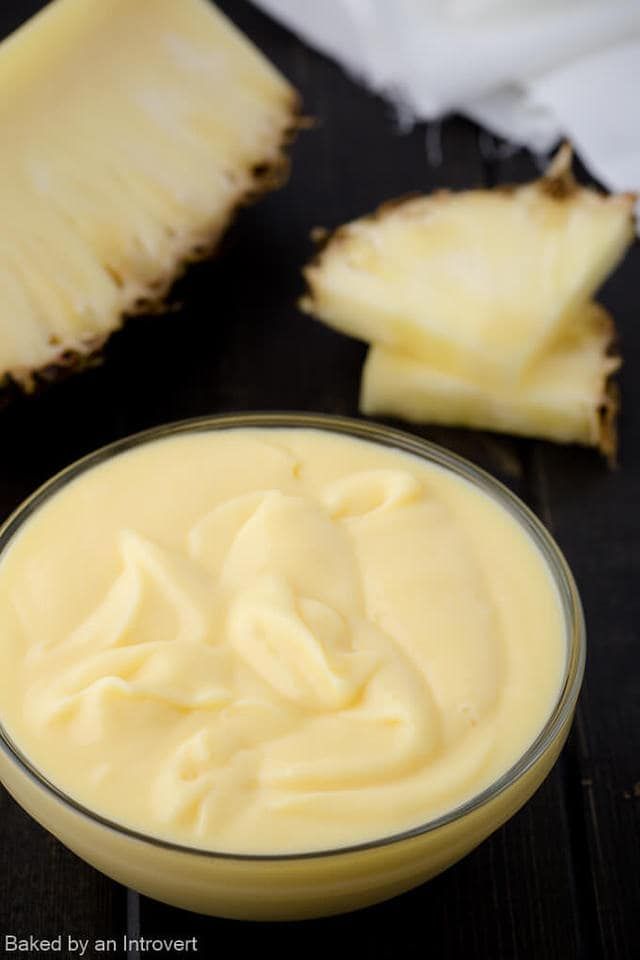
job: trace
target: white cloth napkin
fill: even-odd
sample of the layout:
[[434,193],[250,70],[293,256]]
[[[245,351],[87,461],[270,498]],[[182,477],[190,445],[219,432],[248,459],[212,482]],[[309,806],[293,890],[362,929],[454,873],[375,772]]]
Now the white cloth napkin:
[[640,192],[640,0],[253,0],[262,8],[324,53],[339,61],[351,74],[393,102],[404,121],[435,120],[453,111],[463,113],[502,137],[540,153],[548,152],[562,135],[574,142],[584,163],[611,190]]

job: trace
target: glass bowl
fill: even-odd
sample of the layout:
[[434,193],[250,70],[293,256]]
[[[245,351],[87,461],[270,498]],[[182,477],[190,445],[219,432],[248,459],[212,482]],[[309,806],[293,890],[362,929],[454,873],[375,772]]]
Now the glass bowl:
[[557,545],[531,511],[503,485],[475,466],[437,446],[396,430],[370,423],[322,415],[282,413],[224,415],[187,421],[152,429],[109,445],[73,464],[45,484],[18,509],[0,529],[0,554],[24,522],[48,499],[79,474],[117,454],[146,442],[187,432],[222,430],[241,427],[321,429],[376,443],[418,456],[463,478],[497,502],[513,516],[537,546],[551,572],[561,601],[566,626],[567,650],[565,671],[558,699],[540,734],[513,766],[487,788],[448,813],[406,831],[351,846],[308,853],[273,855],[233,855],[172,843],[136,831],[102,817],[65,794],[34,767],[0,725],[0,780],[21,806],[72,851],[111,878],[146,895],[188,910],[224,917],[257,920],[303,919],[345,912],[379,902],[422,883],[460,859],[505,822],[529,799],[551,769],[564,743],[571,724],[583,676],[585,657],[585,631],[581,604],[572,575]]

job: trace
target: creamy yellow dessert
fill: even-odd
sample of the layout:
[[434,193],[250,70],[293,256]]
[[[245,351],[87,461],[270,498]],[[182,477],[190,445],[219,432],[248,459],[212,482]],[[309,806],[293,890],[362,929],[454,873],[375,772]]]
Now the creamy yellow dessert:
[[491,785],[517,761],[545,724],[559,695],[567,656],[566,631],[558,593],[547,563],[524,529],[496,500],[444,468],[393,449],[323,430],[246,428],[192,432],[145,443],[92,467],[62,487],[25,522],[0,556],[0,720],[20,751],[59,788],[94,812],[147,834],[206,849],[251,854],[313,851],[373,840],[411,828],[446,813]]

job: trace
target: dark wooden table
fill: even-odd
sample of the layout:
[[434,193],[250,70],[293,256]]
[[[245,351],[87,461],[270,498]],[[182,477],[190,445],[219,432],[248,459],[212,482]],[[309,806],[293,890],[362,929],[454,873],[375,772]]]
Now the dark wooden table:
[[[88,938],[130,935],[198,937],[199,955],[212,958],[271,950],[284,960],[360,955],[377,960],[400,957],[505,960],[633,960],[640,956],[640,395],[639,252],[637,245],[600,297],[618,319],[626,362],[621,378],[623,399],[621,468],[612,473],[594,452],[461,431],[425,428],[418,432],[459,452],[498,475],[533,507],[554,533],[574,569],[585,603],[590,645],[587,674],[573,733],[552,775],[521,812],[465,860],[425,886],[381,906],[334,919],[282,925],[248,924],[203,918],[166,907],[120,888],[75,858],[0,793],[0,933],[49,937],[62,933]],[[5,515],[52,473],[97,446],[143,428],[188,416],[234,410],[305,410],[357,415],[357,388],[364,347],[301,316],[294,304],[301,287],[300,268],[311,251],[309,232],[314,225],[332,226],[406,191],[523,180],[535,174],[534,160],[524,152],[511,153],[464,120],[453,119],[428,131],[432,142],[441,140],[442,163],[430,166],[425,150],[426,128],[400,136],[389,106],[352,83],[335,65],[316,54],[242,0],[228,0],[221,5],[301,90],[307,112],[320,119],[316,128],[301,135],[293,153],[293,174],[287,187],[241,215],[216,259],[192,269],[176,288],[177,313],[134,320],[108,344],[104,364],[33,399],[18,401],[0,415],[0,515]],[[0,6],[0,32],[4,34],[45,3],[41,0],[7,0]]]

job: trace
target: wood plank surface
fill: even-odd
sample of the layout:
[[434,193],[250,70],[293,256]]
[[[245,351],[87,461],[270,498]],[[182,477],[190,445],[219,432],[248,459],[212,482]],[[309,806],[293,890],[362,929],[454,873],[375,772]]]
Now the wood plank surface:
[[[124,933],[126,928],[126,891],[94,870],[70,852],[22,811],[4,790],[0,788],[0,957],[5,957],[4,946],[6,935],[22,938],[54,939],[60,936],[93,940]],[[43,955],[56,956],[56,952],[47,952]],[[37,956],[31,950],[27,956]]]
[[[536,796],[514,819],[461,863],[423,887],[386,904],[348,916],[299,924],[245,924],[199,917],[130,894],[126,918],[124,891],[75,859],[0,793],[0,932],[121,936],[127,926],[132,935],[198,937],[201,956],[272,951],[281,958],[350,957],[355,949],[374,960],[403,956],[500,960],[632,960],[639,952],[640,787],[640,698],[638,659],[638,581],[640,437],[640,379],[633,373],[640,351],[635,302],[639,264],[637,248],[604,294],[619,320],[628,363],[623,375],[622,468],[614,475],[591,453],[477,433],[428,428],[415,431],[461,453],[501,478],[551,524],[575,571],[583,593],[590,631],[589,667],[577,725],[562,759]],[[299,137],[288,187],[242,214],[216,259],[193,268],[174,290],[175,313],[132,321],[107,347],[104,364],[35,398],[20,400],[0,414],[0,516],[5,514],[54,471],[101,444],[157,423],[206,413],[256,409],[310,410],[355,415],[363,346],[300,315],[294,303],[301,290],[300,269],[313,250],[308,232],[315,225],[332,227],[398,194],[444,186],[461,187],[530,176],[534,166],[523,154],[498,162],[474,126],[460,119],[400,136],[390,107],[349,80],[333,63],[314,53],[243,0],[228,0],[220,4],[297,85],[317,125]],[[11,0],[0,7],[0,31],[6,32],[43,2]]]

